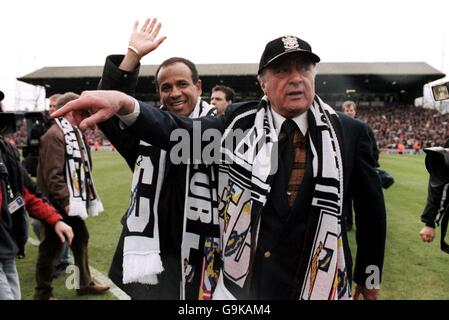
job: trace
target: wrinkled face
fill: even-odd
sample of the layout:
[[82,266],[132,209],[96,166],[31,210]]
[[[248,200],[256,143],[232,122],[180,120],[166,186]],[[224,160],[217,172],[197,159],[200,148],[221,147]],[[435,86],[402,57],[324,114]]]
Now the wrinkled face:
[[308,110],[312,103],[315,95],[315,78],[316,72],[315,65],[306,58],[301,56],[293,55],[285,55],[266,68],[259,77],[259,83],[264,93],[268,98],[273,109],[278,113],[285,117],[290,118],[295,117]]
[[345,114],[353,118],[355,117],[356,113],[355,109],[353,105],[348,105],[350,106],[346,106],[343,111]]
[[223,114],[226,108],[230,103],[230,101],[226,100],[226,96],[224,92],[218,90],[213,92],[212,91],[211,100],[211,104],[215,106],[217,109],[217,114]]
[[158,89],[160,97],[160,101],[169,111],[182,116],[188,116],[193,110],[202,92],[200,79],[197,83],[193,83],[191,71],[188,66],[180,62],[175,63],[164,67],[160,69],[157,80],[158,84]]

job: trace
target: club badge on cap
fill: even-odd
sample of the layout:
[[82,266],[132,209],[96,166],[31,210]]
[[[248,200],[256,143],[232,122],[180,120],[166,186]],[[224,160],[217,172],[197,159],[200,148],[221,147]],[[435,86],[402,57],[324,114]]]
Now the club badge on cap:
[[282,37],[282,41],[284,44],[285,51],[286,50],[294,50],[299,48],[299,44],[297,38],[292,36],[284,36],[286,37]]
[[279,58],[286,54],[290,54],[295,53],[304,55],[309,57],[311,62],[318,63],[320,60],[319,56],[312,52],[311,46],[305,41],[295,36],[287,35],[268,42],[262,55],[259,66],[258,74],[260,74],[262,70],[268,67],[271,63],[275,61]]

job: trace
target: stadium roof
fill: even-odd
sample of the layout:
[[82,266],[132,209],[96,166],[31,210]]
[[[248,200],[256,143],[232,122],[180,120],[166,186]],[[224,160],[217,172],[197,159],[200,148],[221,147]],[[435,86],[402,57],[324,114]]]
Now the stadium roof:
[[[423,62],[352,63],[318,63],[318,73],[316,81],[317,93],[345,93],[349,88],[361,91],[382,93],[394,91],[407,93],[409,99],[413,99],[422,94],[422,86],[426,83],[444,77],[444,73]],[[17,79],[18,80],[45,87],[47,96],[57,93],[69,91],[80,92],[84,90],[91,90],[96,88],[102,74],[103,66],[66,66],[62,67],[44,67]],[[256,78],[258,64],[254,63],[247,64],[197,64],[198,71],[203,85],[203,93],[208,94],[213,86],[217,84],[224,84],[234,88],[242,96],[261,95]],[[158,65],[142,65],[139,80],[135,95],[142,100],[157,100],[154,83],[154,75]]]
[[[394,63],[322,63],[318,64],[318,70],[319,74],[340,75],[364,75],[368,74],[377,75],[435,75],[439,77],[445,76],[443,73],[424,62],[399,62]],[[55,78],[99,78],[102,74],[103,66],[64,66],[62,67],[45,67],[37,70],[18,79],[18,80],[34,84],[33,82],[39,82],[39,80]],[[238,76],[251,75],[255,76],[257,74],[258,64],[251,63],[249,64],[197,64],[198,71],[201,76],[220,76],[231,75]],[[154,76],[158,65],[142,65],[140,74],[142,77],[149,76]]]

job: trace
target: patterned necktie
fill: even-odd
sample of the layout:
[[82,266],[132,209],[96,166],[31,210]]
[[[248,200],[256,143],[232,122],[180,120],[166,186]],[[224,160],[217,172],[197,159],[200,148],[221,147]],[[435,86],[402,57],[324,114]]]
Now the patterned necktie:
[[289,206],[292,207],[296,198],[305,173],[306,159],[307,152],[306,151],[306,139],[299,129],[295,122],[291,118],[284,121],[281,129],[281,133],[279,138],[281,144],[280,148],[284,171],[284,177],[286,184],[287,195]]

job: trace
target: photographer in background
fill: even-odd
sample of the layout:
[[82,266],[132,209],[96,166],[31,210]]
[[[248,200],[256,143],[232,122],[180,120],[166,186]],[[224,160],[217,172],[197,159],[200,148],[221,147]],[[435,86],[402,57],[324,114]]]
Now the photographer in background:
[[37,113],[37,116],[27,116],[27,115],[36,113],[27,113],[26,117],[32,122],[31,128],[28,131],[27,142],[27,146],[23,150],[23,158],[24,156],[23,164],[32,177],[36,177],[38,161],[39,151],[40,138],[47,130],[51,126],[52,122],[49,117],[56,109],[56,103],[61,94],[55,94],[49,97],[49,108],[48,112],[42,113]]
[[433,241],[436,235],[436,226],[441,224],[441,237],[440,244],[441,248],[444,252],[449,253],[449,246],[444,240],[446,235],[449,217],[448,211],[449,203],[448,191],[449,187],[449,138],[445,143],[444,148],[440,147],[428,148],[424,149],[426,156],[425,164],[430,175],[428,187],[428,196],[426,206],[421,216],[421,221],[425,223],[419,234],[422,240],[429,243]]
[[[429,243],[433,241],[436,235],[436,226],[441,224],[441,234],[440,247],[444,252],[449,253],[449,246],[445,241],[449,218],[449,201],[448,197],[449,181],[449,138],[443,147],[434,147],[424,149],[426,156],[425,162],[426,168],[430,175],[428,186],[428,194],[426,206],[421,216],[421,221],[425,223],[419,234],[422,240]],[[435,101],[449,100],[449,82],[444,83],[432,86],[433,96]]]

